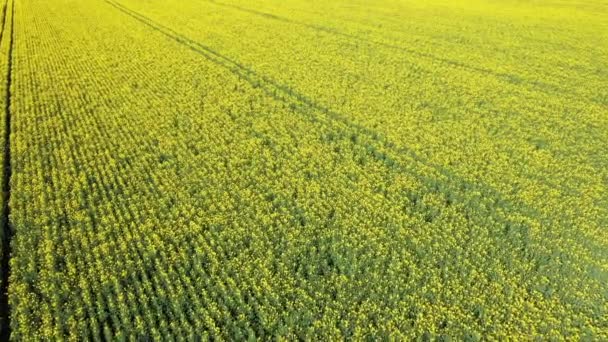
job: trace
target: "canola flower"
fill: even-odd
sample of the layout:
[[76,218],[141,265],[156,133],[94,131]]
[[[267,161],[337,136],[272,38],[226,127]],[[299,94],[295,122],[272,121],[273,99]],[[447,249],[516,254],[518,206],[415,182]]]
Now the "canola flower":
[[[368,4],[343,1],[310,5],[302,1],[134,1],[8,0],[4,8],[14,8],[11,99],[11,251],[9,289],[11,338],[15,340],[270,340],[388,339],[393,340],[608,339],[608,238],[604,229],[608,221],[608,102],[607,62],[597,56],[608,55],[605,5],[579,2],[491,3],[479,1],[425,2],[380,1]],[[8,47],[3,33],[0,51]]]

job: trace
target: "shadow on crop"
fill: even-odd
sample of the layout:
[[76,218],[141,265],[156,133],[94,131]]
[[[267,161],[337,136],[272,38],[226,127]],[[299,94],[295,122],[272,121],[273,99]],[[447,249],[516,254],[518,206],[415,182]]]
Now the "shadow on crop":
[[0,340],[4,341],[8,341],[11,333],[10,324],[10,309],[8,297],[8,292],[10,273],[11,241],[13,234],[10,222],[10,207],[9,205],[11,193],[10,181],[12,172],[11,163],[11,147],[10,143],[11,129],[11,100],[13,41],[14,41],[14,1],[11,2],[11,16],[10,23],[6,22],[9,0],[7,0],[3,6],[2,15],[2,31],[0,34],[0,44],[5,38],[5,33],[9,31],[9,44],[6,80],[5,100],[4,115],[4,141],[2,180],[2,212],[1,223],[2,227],[1,262],[0,279],[1,277],[0,292]]

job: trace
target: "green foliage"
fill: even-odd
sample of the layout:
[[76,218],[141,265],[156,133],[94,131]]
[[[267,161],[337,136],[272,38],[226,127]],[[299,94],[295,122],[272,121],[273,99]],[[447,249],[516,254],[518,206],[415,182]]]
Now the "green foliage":
[[341,340],[453,340],[608,339],[608,237],[604,228],[608,220],[608,127],[606,102],[608,49],[607,8],[600,3],[574,2],[394,1],[355,2],[257,1],[16,0],[11,133],[11,223],[15,230],[9,292],[12,332],[14,340]]

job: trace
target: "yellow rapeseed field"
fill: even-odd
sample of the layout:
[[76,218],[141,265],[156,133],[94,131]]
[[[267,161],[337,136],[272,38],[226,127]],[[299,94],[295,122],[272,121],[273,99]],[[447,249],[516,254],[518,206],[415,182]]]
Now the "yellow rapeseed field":
[[470,341],[491,340],[608,340],[608,2],[601,0],[429,0],[311,0],[3,0],[0,45],[1,104],[5,111],[0,134],[3,194],[1,338],[29,341],[46,340],[95,341],[306,340]]

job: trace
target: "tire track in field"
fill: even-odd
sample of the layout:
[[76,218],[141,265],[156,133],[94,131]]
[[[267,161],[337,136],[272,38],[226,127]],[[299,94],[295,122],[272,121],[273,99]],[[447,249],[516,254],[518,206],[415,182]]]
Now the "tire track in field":
[[2,198],[2,247],[0,297],[0,319],[2,323],[0,327],[0,341],[8,341],[10,337],[10,310],[8,298],[8,293],[10,270],[10,258],[11,252],[10,247],[11,239],[13,234],[9,219],[10,215],[10,208],[9,204],[11,192],[10,182],[12,170],[11,169],[11,151],[10,147],[11,123],[11,111],[10,113],[11,101],[12,67],[12,57],[14,37],[14,1],[11,2],[11,10],[10,24],[6,22],[9,1],[7,1],[4,6],[2,18],[2,33],[0,33],[0,44],[2,43],[8,24],[10,30],[6,81],[5,100],[5,121],[3,161]]
[[[319,104],[310,98],[275,80],[260,74],[237,61],[223,55],[209,47],[120,4],[112,0],[103,0],[108,4],[154,30],[181,44],[212,62],[226,69],[245,80],[255,88],[259,88],[274,99],[288,104],[311,121],[335,126],[337,124],[351,129],[358,135],[353,142],[367,149],[372,157],[388,168],[414,175],[431,186],[426,190],[457,196],[455,200],[467,203],[481,201],[488,204],[482,208],[470,207],[464,211],[468,219],[475,221],[477,216],[484,217],[494,214],[505,225],[505,232],[520,224],[514,221],[505,214],[493,213],[492,208],[500,208],[508,213],[517,213],[538,222],[544,227],[550,227],[570,218],[554,217],[545,217],[536,209],[518,201],[509,200],[499,191],[486,184],[468,181],[450,170],[425,159],[409,148],[396,145],[377,132],[354,122],[345,116]],[[597,241],[591,238],[583,239],[577,238],[572,243],[603,261],[608,259],[608,255]],[[405,155],[415,162],[436,172],[436,176],[413,173],[413,168],[394,159],[384,151],[398,155]],[[303,108],[308,108],[324,115],[314,115]],[[598,279],[603,275],[592,274],[591,277]],[[468,195],[471,193],[479,193],[479,195]]]
[[[496,241],[506,237],[503,243],[512,248],[520,248],[513,251],[512,258],[526,260],[526,264],[538,270],[546,263],[557,263],[551,254],[535,247],[542,241],[534,241],[534,245],[528,244],[528,233],[530,229],[527,223],[514,222],[512,218],[491,211],[496,207],[501,207],[506,212],[524,215],[546,228],[557,223],[558,218],[535,215],[534,209],[516,201],[508,201],[502,194],[486,184],[469,182],[456,175],[449,177],[453,172],[441,166],[419,157],[406,147],[396,146],[376,132],[352,122],[349,118],[322,106],[307,97],[272,79],[259,74],[234,60],[215,51],[209,47],[195,41],[145,16],[112,1],[104,0],[109,4],[125,14],[187,48],[220,67],[224,68],[278,101],[294,106],[294,112],[303,115],[312,122],[326,123],[343,131],[351,131],[361,135],[359,140],[352,143],[368,149],[374,159],[398,172],[414,172],[407,162],[393,160],[380,149],[385,149],[391,153],[404,154],[412,158],[422,166],[432,168],[434,172],[430,175],[416,174],[418,178],[428,183],[419,191],[426,192],[437,192],[449,195],[455,194],[454,201],[467,203],[473,201],[473,206],[462,209],[466,219],[475,225],[484,224],[483,217],[492,216],[498,221],[489,228]],[[565,269],[570,275],[583,275],[597,284],[607,273],[595,263],[589,264],[597,270],[593,274],[583,262],[577,262],[574,256],[561,253],[559,245],[550,249],[569,265],[574,265],[582,268],[574,270],[569,267]],[[587,250],[584,256],[588,260],[590,256],[595,256],[602,260],[606,260],[604,251],[597,249],[601,246],[593,241],[583,241],[577,239],[570,244]],[[570,296],[557,298],[567,303],[572,303]],[[474,204],[477,199],[484,204],[480,208]],[[534,275],[538,273],[523,271],[522,275]],[[478,198],[470,195],[470,193],[481,192]],[[504,225],[504,234],[496,227]],[[512,232],[516,232],[516,237],[512,237]],[[529,286],[537,284],[533,282]]]
[[533,89],[549,95],[555,94],[566,95],[570,95],[557,86],[537,80],[529,80],[514,74],[499,72],[486,68],[471,65],[466,63],[405,47],[362,37],[357,35],[343,32],[334,28],[299,21],[269,13],[222,2],[214,0],[205,0],[208,2],[220,6],[259,16],[268,19],[278,21],[311,29],[328,34],[345,38],[371,45],[375,45],[399,51],[408,55],[419,57],[442,64],[461,69],[471,72],[489,76],[514,85],[526,85],[528,89]]
[[[456,60],[443,57],[430,53],[420,51],[402,46],[375,40],[344,32],[334,28],[299,21],[266,12],[256,10],[237,5],[224,3],[216,0],[204,0],[210,3],[220,6],[259,16],[268,19],[282,22],[293,25],[304,27],[328,34],[345,38],[371,45],[375,45],[394,50],[397,50],[405,54],[422,58],[445,65],[465,70],[469,72],[476,73],[489,76],[504,82],[515,85],[524,85],[527,90],[537,91],[544,94],[553,96],[557,95],[574,102],[582,101],[583,99],[562,88],[558,85],[548,83],[535,79],[525,78],[514,74],[496,71],[489,68],[480,67]],[[606,100],[599,97],[585,99],[596,105],[604,107],[608,104]]]

